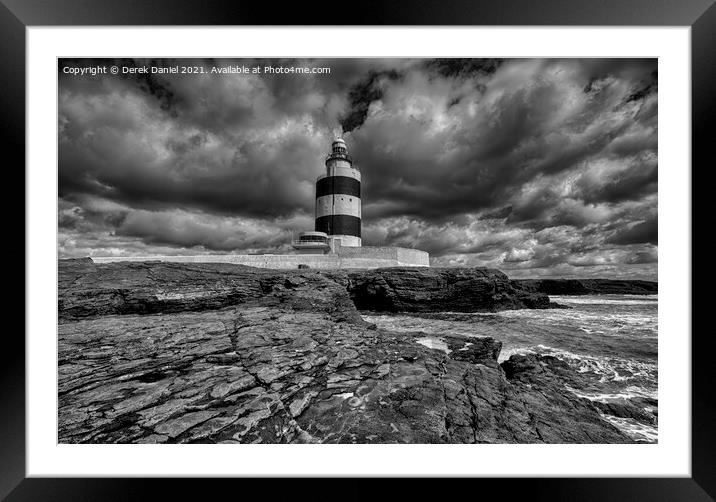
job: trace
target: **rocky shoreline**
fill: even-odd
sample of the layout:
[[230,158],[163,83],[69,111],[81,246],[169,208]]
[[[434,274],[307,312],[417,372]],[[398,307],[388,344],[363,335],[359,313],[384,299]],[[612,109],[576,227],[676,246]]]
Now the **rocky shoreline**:
[[59,261],[59,351],[58,355],[59,441],[65,443],[626,443],[634,441],[602,417],[605,410],[565,389],[563,362],[547,356],[516,355],[499,365],[500,341],[489,338],[460,337],[447,333],[436,344],[426,342],[424,333],[398,333],[379,329],[363,320],[359,310],[402,312],[476,312],[521,308],[550,308],[548,296],[522,287],[496,269],[387,269],[371,271],[275,271],[220,264],[120,263],[98,265],[87,259]]
[[[71,319],[116,314],[144,314],[217,309],[236,304],[287,305],[309,309],[314,299],[320,304],[327,293],[336,303],[319,306],[343,311],[346,316],[359,317],[358,310],[401,312],[492,312],[509,309],[528,308],[551,308],[549,297],[544,293],[525,290],[498,270],[483,268],[395,268],[368,270],[272,270],[229,264],[205,263],[130,262],[96,264],[88,259],[59,260],[59,317]],[[314,284],[320,291],[316,299],[307,294],[306,284]]]
[[549,295],[592,295],[613,294],[646,295],[658,294],[658,283],[653,281],[635,280],[589,279],[525,279],[512,281],[513,287],[536,293],[543,293]]

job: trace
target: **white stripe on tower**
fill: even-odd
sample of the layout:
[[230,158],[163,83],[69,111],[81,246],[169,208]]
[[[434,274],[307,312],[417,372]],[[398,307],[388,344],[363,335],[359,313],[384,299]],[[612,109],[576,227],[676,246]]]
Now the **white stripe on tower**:
[[361,203],[360,198],[351,195],[341,194],[337,194],[333,195],[327,195],[316,198],[316,215],[343,214],[361,217]]

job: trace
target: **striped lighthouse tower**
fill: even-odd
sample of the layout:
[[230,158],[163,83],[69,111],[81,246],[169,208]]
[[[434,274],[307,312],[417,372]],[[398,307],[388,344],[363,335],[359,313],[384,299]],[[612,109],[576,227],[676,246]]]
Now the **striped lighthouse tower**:
[[346,143],[341,137],[332,142],[332,151],[325,160],[326,172],[317,179],[316,188],[316,208],[315,231],[324,232],[330,237],[340,241],[341,246],[348,246],[357,247],[361,246],[361,172],[354,167],[350,156],[347,152]]

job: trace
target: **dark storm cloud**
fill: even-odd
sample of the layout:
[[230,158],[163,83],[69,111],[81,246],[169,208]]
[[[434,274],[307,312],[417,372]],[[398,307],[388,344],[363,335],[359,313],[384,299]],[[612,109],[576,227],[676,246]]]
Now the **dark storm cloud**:
[[505,206],[507,207],[500,208],[494,211],[484,213],[481,217],[481,219],[501,219],[509,217],[512,212],[512,206]]
[[[62,60],[59,75],[59,247],[62,255],[214,251],[218,252],[273,251],[287,248],[291,231],[312,228],[315,177],[321,173],[331,139],[342,132],[363,176],[364,243],[416,247],[430,251],[437,265],[492,265],[515,274],[601,274],[654,277],[656,246],[658,77],[655,60],[425,59],[213,60]],[[133,67],[182,65],[225,66],[292,66],[331,67],[331,75],[192,75],[134,74],[79,77],[63,74],[62,65],[79,66],[97,64]]]
[[140,238],[145,244],[162,244],[180,247],[190,247],[199,246],[209,249],[221,251],[229,251],[237,249],[259,249],[279,246],[287,240],[288,235],[284,232],[266,232],[267,228],[249,224],[238,225],[226,224],[217,220],[173,213],[137,211],[132,213],[117,229],[115,234],[119,236]]
[[383,87],[392,80],[397,80],[401,77],[397,71],[391,70],[376,72],[371,72],[362,80],[351,87],[348,93],[349,103],[350,109],[339,119],[343,133],[348,133],[361,126],[367,117],[369,108],[372,103],[379,100],[383,97]]
[[451,78],[456,77],[471,78],[478,74],[488,75],[494,73],[504,61],[504,59],[494,58],[439,58],[426,61],[426,68],[435,69],[441,76]]
[[98,227],[109,228],[115,228],[121,225],[127,217],[129,210],[125,207],[101,199],[82,197],[77,198],[73,197],[69,199],[60,199],[58,215],[58,227],[61,229],[93,229]]
[[[466,87],[461,79],[432,79],[417,72],[404,77],[400,83],[387,89],[378,106],[374,103],[367,124],[352,135],[355,155],[365,167],[366,177],[365,186],[377,203],[366,207],[367,215],[374,217],[408,214],[424,218],[439,219],[444,215],[483,210],[522,196],[533,197],[522,189],[539,177],[557,179],[562,175],[589,171],[595,162],[611,161],[627,171],[635,156],[655,151],[656,124],[642,125],[635,117],[646,104],[622,103],[635,84],[621,81],[611,74],[594,84],[592,94],[582,92],[587,77],[580,63],[572,61],[511,61],[504,64],[493,75],[473,77],[477,81],[483,81],[484,92],[472,82]],[[614,173],[615,177],[633,178],[648,186],[655,179],[646,166],[644,175]],[[554,201],[569,195],[583,200],[583,193],[554,194]],[[450,106],[456,94],[464,96],[459,107]],[[629,199],[627,186],[618,197]],[[644,193],[635,192],[630,197],[639,199]],[[627,146],[624,137],[631,138]],[[595,195],[589,201],[598,202]]]
[[658,259],[658,253],[656,249],[648,249],[650,250],[636,252],[626,260],[628,264],[644,264],[657,263]]
[[643,99],[650,94],[657,91],[658,85],[658,73],[656,69],[650,73],[649,77],[637,90],[627,97],[627,101],[635,101]]
[[577,181],[576,186],[584,201],[592,203],[604,202],[615,203],[627,200],[633,200],[657,192],[658,174],[658,167],[655,159],[648,161],[635,163],[628,169],[621,172],[613,177],[598,181],[592,180],[593,176],[586,177]]
[[606,240],[608,243],[625,245],[632,244],[646,243],[658,245],[658,219],[655,217],[648,220],[620,230]]
[[[60,171],[60,197],[79,191],[105,197],[138,207],[158,209],[164,207],[185,206],[227,214],[234,213],[256,216],[278,216],[291,214],[299,210],[310,211],[313,188],[311,183],[301,177],[301,172],[294,169],[313,153],[301,136],[283,139],[280,146],[292,152],[282,157],[268,149],[263,149],[246,143],[231,153],[222,147],[202,148],[202,140],[191,136],[185,141],[167,138],[164,146],[171,151],[168,162],[159,162],[147,170],[146,165],[153,162],[150,151],[138,149],[123,151],[122,139],[109,134],[101,141],[106,143],[106,151],[114,153],[112,158],[98,159],[92,153],[73,146],[67,146],[59,153],[60,164],[68,167]],[[222,182],[217,185],[217,177]]]

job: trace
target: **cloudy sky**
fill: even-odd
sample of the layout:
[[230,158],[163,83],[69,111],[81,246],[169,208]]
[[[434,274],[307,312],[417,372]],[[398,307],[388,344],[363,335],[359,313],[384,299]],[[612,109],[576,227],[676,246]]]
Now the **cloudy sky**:
[[[330,60],[60,60],[58,130],[59,151],[58,249],[60,257],[123,255],[288,252],[292,231],[313,230],[314,184],[334,136],[342,134],[363,176],[363,245],[395,245],[430,251],[433,266],[491,266],[513,277],[611,277],[657,279],[657,60],[595,59],[467,59],[334,59]],[[65,73],[63,67],[85,67],[93,64],[127,66],[201,65],[206,69],[231,65],[330,68],[330,74],[146,74],[79,76]]]

